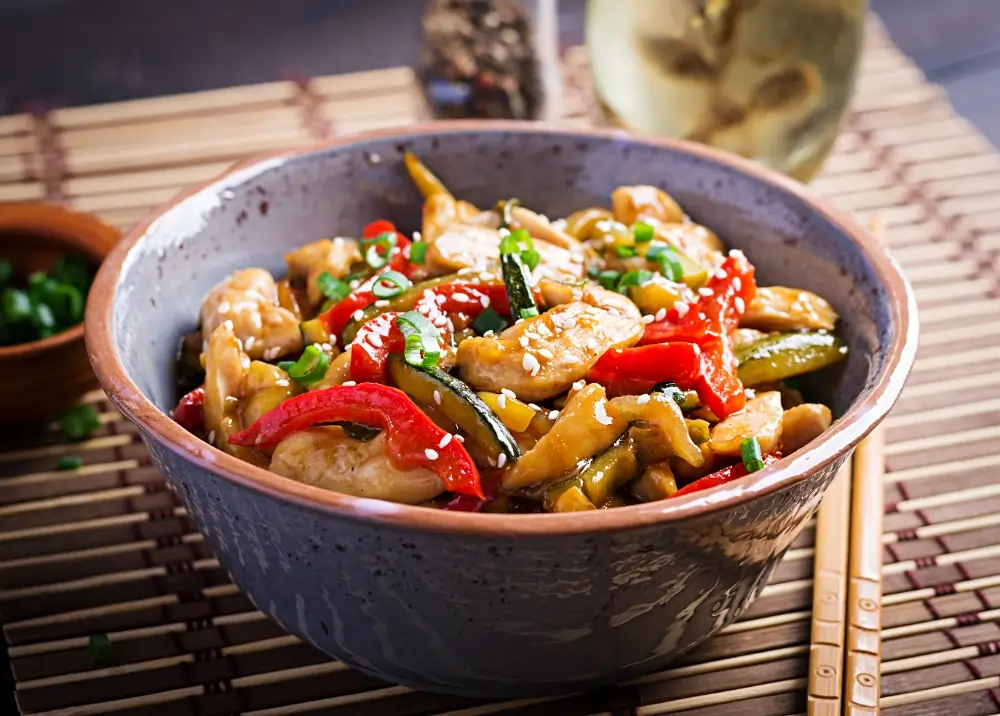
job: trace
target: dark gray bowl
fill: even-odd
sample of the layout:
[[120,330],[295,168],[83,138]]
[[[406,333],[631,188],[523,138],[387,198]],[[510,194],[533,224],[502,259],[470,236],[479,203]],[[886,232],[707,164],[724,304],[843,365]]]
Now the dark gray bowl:
[[[449,123],[342,138],[326,146],[244,165],[153,214],[113,251],[101,270],[89,299],[85,330],[92,363],[111,399],[137,426],[158,467],[179,495],[237,585],[286,629],[359,670],[417,688],[465,695],[511,697],[574,691],[654,671],[736,619],[758,594],[781,557],[815,509],[838,467],[895,402],[915,357],[917,327],[914,297],[896,265],[865,231],[788,180],[713,149],[610,131],[578,131],[523,124]],[[667,189],[696,220],[712,228],[756,263],[761,284],[779,283],[813,290],[829,299],[844,318],[841,333],[852,349],[849,364],[829,391],[838,422],[812,445],[766,470],[723,487],[675,500],[585,514],[519,515],[459,514],[345,496],[302,485],[239,461],[196,439],[164,415],[176,399],[170,364],[178,336],[193,326],[203,294],[230,271],[251,265],[283,271],[282,254],[291,247],[334,233],[355,234],[372,218],[389,218],[405,229],[418,228],[420,200],[399,162],[404,150],[414,150],[460,196],[483,206],[514,195],[553,217],[590,205],[605,205],[615,185],[649,183]]]

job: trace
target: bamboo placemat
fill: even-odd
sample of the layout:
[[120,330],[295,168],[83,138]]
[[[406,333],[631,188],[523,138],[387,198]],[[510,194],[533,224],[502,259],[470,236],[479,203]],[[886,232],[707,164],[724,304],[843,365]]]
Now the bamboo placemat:
[[[0,452],[0,611],[23,712],[35,715],[212,716],[487,714],[585,715],[783,716],[805,712],[811,619],[814,525],[807,527],[745,617],[669,669],[596,694],[554,701],[489,704],[412,692],[353,672],[288,635],[253,608],[228,579],[153,467],[132,426],[98,392],[87,397],[103,417],[104,428],[84,443],[67,445],[53,432]],[[853,115],[815,188],[849,210],[883,216],[888,241],[916,287],[924,329],[916,369],[886,431],[882,702],[886,716],[976,716],[1000,712],[1000,440],[1000,374],[992,368],[1000,353],[1000,279],[995,262],[1000,246],[1000,213],[992,199],[1000,189],[1000,156],[873,24]],[[209,178],[243,155],[292,146],[339,132],[413,122],[426,115],[411,72],[401,69],[237,88],[26,116],[0,117],[0,200],[61,200],[125,228],[187,184]],[[590,122],[584,55],[574,50],[567,54],[569,123]],[[58,458],[82,456],[85,466],[73,472],[56,471]]]

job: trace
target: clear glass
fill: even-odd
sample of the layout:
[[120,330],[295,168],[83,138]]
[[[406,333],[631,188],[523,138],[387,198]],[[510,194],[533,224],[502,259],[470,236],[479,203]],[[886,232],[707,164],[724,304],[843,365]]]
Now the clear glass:
[[618,126],[697,141],[735,152],[806,182],[816,174],[833,146],[852,93],[863,44],[867,0],[589,0],[587,15],[587,45],[597,96],[607,121]]

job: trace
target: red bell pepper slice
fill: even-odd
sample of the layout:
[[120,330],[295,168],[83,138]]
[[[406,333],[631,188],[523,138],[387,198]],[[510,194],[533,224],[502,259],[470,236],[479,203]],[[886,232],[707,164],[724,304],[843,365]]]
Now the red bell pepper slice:
[[230,444],[262,449],[272,448],[288,436],[318,423],[348,421],[383,429],[386,437],[386,453],[391,463],[399,469],[426,468],[437,474],[448,491],[483,498],[479,473],[470,455],[460,441],[453,439],[441,448],[442,439],[448,434],[422,412],[404,392],[388,386],[367,383],[355,386],[336,386],[303,394],[285,401],[264,415],[248,428],[229,437]]
[[[740,462],[700,478],[674,493],[671,497],[678,497],[698,492],[722,485],[749,474],[744,464]],[[778,462],[781,458],[780,452],[763,456],[764,467]]]
[[441,508],[446,511],[469,512],[479,512],[499,495],[502,470],[495,470],[485,473],[481,473],[481,482],[484,496],[478,497],[466,494],[458,494]]
[[352,380],[361,383],[386,383],[386,367],[389,355],[393,353],[403,353],[405,346],[405,340],[395,323],[395,319],[402,314],[398,312],[388,312],[378,316],[364,324],[358,331],[352,344],[350,371]]
[[656,384],[669,381],[675,383],[683,390],[694,389],[703,368],[702,350],[697,344],[686,342],[675,342],[625,349],[614,349],[605,353],[590,370],[587,380],[604,385],[610,397],[647,392]]
[[393,270],[409,277],[413,267],[409,260],[410,254],[411,241],[404,235],[398,231],[393,223],[387,220],[381,219],[370,223],[363,229],[362,238],[371,239],[385,233],[394,233],[396,238],[396,247],[400,250],[392,256],[386,270]]
[[339,343],[344,329],[357,311],[365,309],[377,300],[371,290],[364,289],[356,291],[334,305],[328,310],[316,317],[321,320],[332,337]]
[[190,431],[200,429],[204,424],[204,410],[203,406],[205,394],[204,386],[200,386],[182,397],[172,412],[172,416],[175,421]]

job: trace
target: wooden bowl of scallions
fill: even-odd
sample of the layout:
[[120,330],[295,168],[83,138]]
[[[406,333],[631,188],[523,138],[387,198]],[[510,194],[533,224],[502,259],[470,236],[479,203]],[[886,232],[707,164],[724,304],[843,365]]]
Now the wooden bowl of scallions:
[[83,438],[86,432],[76,429],[81,421],[74,411],[67,412],[85,392],[96,386],[84,343],[82,320],[88,291],[97,267],[120,236],[118,231],[93,217],[51,205],[20,203],[0,203],[0,424],[22,423],[59,417],[69,426],[68,437]]

